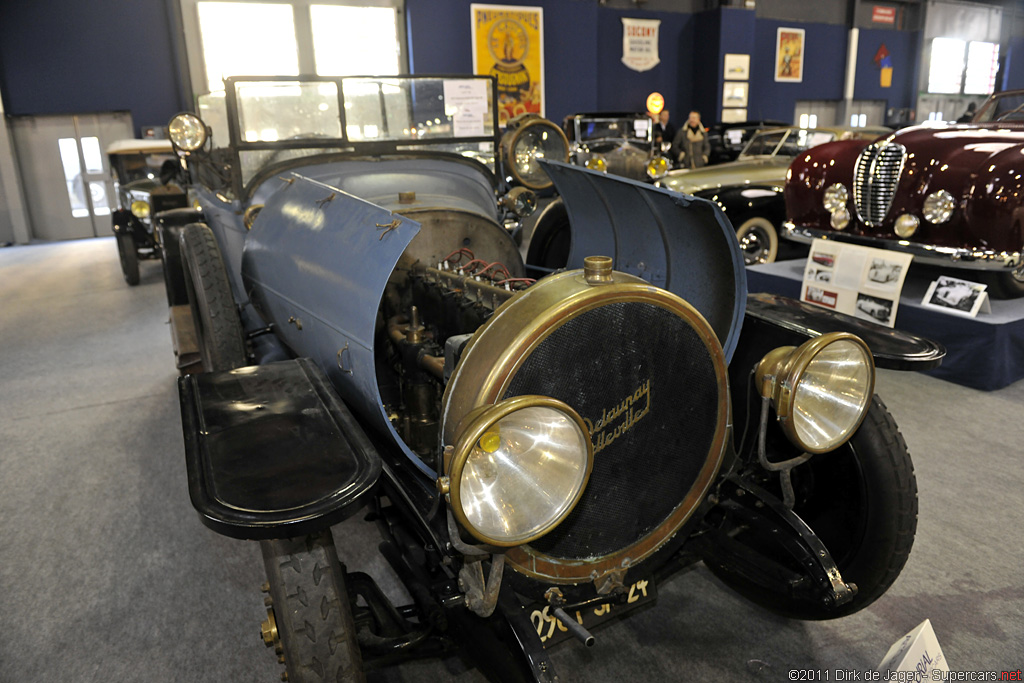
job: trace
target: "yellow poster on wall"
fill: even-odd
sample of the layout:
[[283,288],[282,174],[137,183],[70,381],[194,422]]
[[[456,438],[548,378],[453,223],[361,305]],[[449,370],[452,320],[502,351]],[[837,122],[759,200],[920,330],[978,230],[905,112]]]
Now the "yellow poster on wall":
[[499,121],[503,127],[508,119],[523,113],[536,113],[544,116],[543,78],[544,74],[543,49],[543,22],[542,7],[532,7],[471,4],[472,19],[473,69],[475,74],[494,76],[497,80]]

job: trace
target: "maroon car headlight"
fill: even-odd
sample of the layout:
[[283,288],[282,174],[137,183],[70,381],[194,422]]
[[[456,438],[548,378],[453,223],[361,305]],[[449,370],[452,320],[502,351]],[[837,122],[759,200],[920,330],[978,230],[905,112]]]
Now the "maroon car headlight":
[[823,205],[825,209],[831,213],[834,213],[840,209],[846,207],[849,196],[847,188],[838,182],[826,188],[823,198]]
[[851,214],[845,206],[836,210],[831,213],[830,224],[835,230],[843,230],[849,223],[851,219]]
[[955,200],[951,194],[945,190],[939,190],[927,196],[923,204],[923,217],[930,223],[937,225],[945,222],[949,220],[955,208]]
[[894,230],[896,235],[902,238],[909,238],[914,234],[919,226],[919,219],[915,216],[911,214],[903,214],[896,219]]

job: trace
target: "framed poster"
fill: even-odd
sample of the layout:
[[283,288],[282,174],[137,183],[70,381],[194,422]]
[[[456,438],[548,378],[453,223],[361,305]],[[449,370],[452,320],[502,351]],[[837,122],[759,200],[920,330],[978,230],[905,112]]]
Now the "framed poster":
[[722,110],[722,115],[721,119],[723,123],[732,123],[747,121],[747,108],[726,108]]
[[725,81],[723,88],[723,98],[722,107],[746,107],[748,103],[748,82],[733,82]]
[[805,35],[804,29],[778,27],[777,32],[775,67],[775,82],[802,82],[803,78],[804,41]]
[[499,124],[504,126],[510,118],[523,113],[536,113],[544,117],[543,9],[539,7],[488,5],[473,3],[471,9],[473,57],[473,73],[493,76],[497,79]]
[[749,76],[750,54],[724,54],[724,80],[740,80],[744,81],[749,80]]

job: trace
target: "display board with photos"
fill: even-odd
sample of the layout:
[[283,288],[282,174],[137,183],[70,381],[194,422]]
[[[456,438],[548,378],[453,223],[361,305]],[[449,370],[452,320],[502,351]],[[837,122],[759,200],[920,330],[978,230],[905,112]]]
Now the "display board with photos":
[[801,300],[889,327],[894,327],[902,288],[912,259],[912,255],[816,238],[812,244],[805,268],[801,291]]

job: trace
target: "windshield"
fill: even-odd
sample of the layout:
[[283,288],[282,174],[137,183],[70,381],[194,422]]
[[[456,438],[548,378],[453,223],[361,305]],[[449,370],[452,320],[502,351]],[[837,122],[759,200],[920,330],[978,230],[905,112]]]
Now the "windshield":
[[1024,121],[1024,92],[1013,92],[993,96],[985,103],[975,116],[972,122],[979,123],[998,121]]
[[159,181],[162,170],[167,163],[173,168],[178,166],[178,159],[172,152],[157,154],[118,154],[111,158],[115,181],[120,184],[126,184],[140,180],[146,180]]
[[652,130],[650,117],[588,118],[575,118],[576,140],[580,142],[605,139],[622,139],[649,142],[652,138],[651,134]]
[[796,157],[801,151],[835,140],[835,134],[831,132],[811,129],[787,129],[760,133],[751,138],[740,157],[771,156],[776,155],[790,157]]
[[[232,146],[238,153],[243,186],[263,168],[286,159],[325,153],[348,151],[374,154],[401,151],[427,150],[452,152],[483,161],[493,172],[497,133],[492,79],[485,77],[428,78],[406,77],[358,77],[354,78],[278,79],[233,78],[227,80],[228,96],[217,92],[199,97],[199,114],[212,127],[214,148]],[[237,122],[237,139],[230,139],[228,123],[233,119]]]

